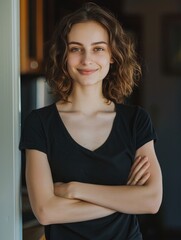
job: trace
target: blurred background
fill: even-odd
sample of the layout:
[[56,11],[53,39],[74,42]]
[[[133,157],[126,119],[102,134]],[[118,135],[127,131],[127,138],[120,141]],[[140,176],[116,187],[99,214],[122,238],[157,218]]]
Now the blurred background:
[[[181,183],[180,179],[181,163],[181,106],[181,65],[181,0],[102,0],[92,1],[111,10],[120,21],[123,27],[135,41],[139,60],[143,69],[143,77],[139,88],[136,88],[133,95],[129,100],[131,103],[143,106],[151,115],[159,140],[156,144],[156,150],[163,174],[164,194],[162,206],[158,214],[154,215],[147,215],[139,216],[144,240],[181,240]],[[33,108],[37,108],[48,104],[54,101],[45,82],[43,66],[46,56],[47,44],[54,30],[57,23],[64,15],[80,6],[86,0],[68,0],[64,1],[56,0],[20,0],[21,6],[20,12],[21,20],[21,94],[22,126],[25,117]],[[30,209],[23,175],[22,180],[23,192],[22,190],[23,202],[23,240],[33,240],[40,239],[43,233],[42,227],[36,221]]]

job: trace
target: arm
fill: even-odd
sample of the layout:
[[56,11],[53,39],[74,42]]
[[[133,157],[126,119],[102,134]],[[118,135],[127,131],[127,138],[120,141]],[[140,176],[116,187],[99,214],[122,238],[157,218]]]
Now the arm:
[[150,141],[137,150],[136,156],[147,156],[150,164],[149,169],[149,177],[145,184],[141,185],[137,184],[132,184],[124,186],[108,186],[88,184],[74,182],[69,184],[68,194],[64,197],[79,199],[89,202],[121,212],[133,214],[156,213],[160,206],[162,198],[162,179],[161,172],[155,152],[153,144],[153,141]]
[[26,179],[28,192],[32,209],[35,215],[41,224],[45,225],[49,224],[58,223],[75,222],[89,220],[98,218],[106,216],[111,214],[115,212],[115,211],[90,203],[83,201],[74,199],[67,199],[59,197],[54,194],[54,187],[52,179],[51,173],[46,154],[42,152],[35,150],[26,150]]

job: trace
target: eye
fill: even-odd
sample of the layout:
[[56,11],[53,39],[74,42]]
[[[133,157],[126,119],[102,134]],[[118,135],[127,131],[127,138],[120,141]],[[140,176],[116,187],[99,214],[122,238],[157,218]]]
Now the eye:
[[104,48],[102,47],[95,47],[94,50],[95,52],[99,52],[104,51]]
[[81,52],[83,50],[81,48],[77,47],[73,47],[68,50],[73,53],[76,52]]

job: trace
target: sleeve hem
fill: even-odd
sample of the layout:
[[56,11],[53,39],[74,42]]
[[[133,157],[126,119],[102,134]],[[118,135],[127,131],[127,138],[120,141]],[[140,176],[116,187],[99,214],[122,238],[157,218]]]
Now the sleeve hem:
[[40,151],[46,154],[47,154],[47,152],[43,147],[39,146],[39,147],[32,144],[24,145],[22,145],[24,144],[20,145],[19,149],[22,150],[29,149],[34,150],[32,149]]
[[157,137],[158,136],[152,135],[154,136],[149,136],[149,137],[144,139],[143,141],[136,145],[136,150],[143,146],[145,144],[153,140],[154,142],[154,143],[158,140]]

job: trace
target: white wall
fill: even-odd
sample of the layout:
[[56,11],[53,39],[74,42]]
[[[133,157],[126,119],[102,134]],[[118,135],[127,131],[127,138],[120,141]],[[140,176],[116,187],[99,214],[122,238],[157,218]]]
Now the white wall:
[[144,57],[147,69],[145,73],[144,81],[143,104],[151,114],[157,131],[159,136],[159,141],[157,145],[157,152],[163,173],[164,185],[164,198],[162,208],[162,213],[164,225],[166,228],[173,229],[179,229],[181,226],[181,181],[180,173],[181,167],[181,114],[180,108],[181,102],[181,76],[166,75],[162,70],[161,63],[161,47],[164,42],[161,32],[161,24],[162,16],[165,14],[181,13],[181,0],[127,0],[125,3],[125,10],[126,14],[140,14],[143,18],[143,41]]
[[20,154],[18,148],[19,136],[20,122],[19,95],[20,97],[19,84],[19,12],[19,0],[0,0],[0,239],[5,240],[21,240],[22,238],[21,234],[22,230],[20,206]]

